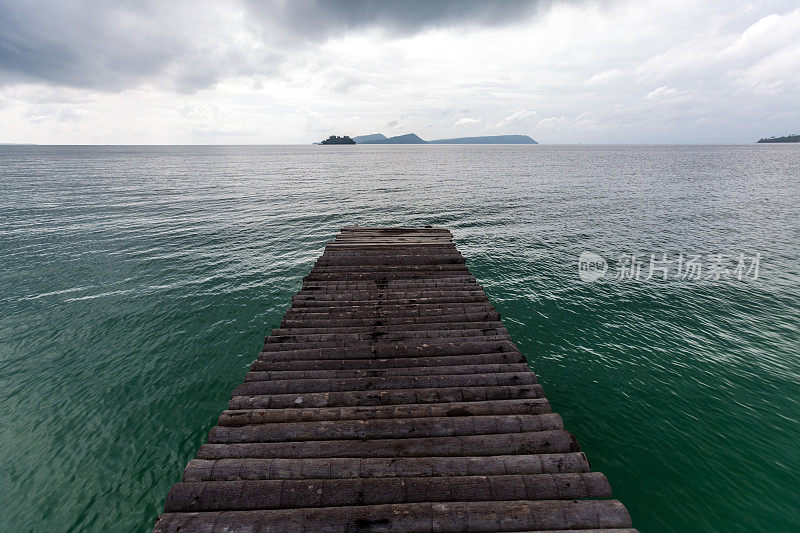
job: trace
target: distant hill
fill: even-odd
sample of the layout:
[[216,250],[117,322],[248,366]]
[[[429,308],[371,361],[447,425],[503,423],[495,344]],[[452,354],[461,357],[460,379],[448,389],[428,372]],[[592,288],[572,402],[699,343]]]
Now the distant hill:
[[431,144],[539,144],[528,135],[498,135],[496,136],[489,136],[467,137],[444,139],[426,141]]
[[[354,137],[357,143],[362,144],[539,144],[528,135],[506,135],[451,138],[426,141],[413,133],[403,135],[397,136],[387,138],[381,134],[376,134]],[[368,138],[370,140],[359,140]]]
[[353,140],[357,143],[364,143],[376,141],[382,141],[387,139],[387,137],[380,133],[376,133],[378,134],[373,134],[357,136],[353,137]]
[[415,134],[413,132],[408,134],[390,137],[383,140],[370,141],[361,143],[362,144],[425,144],[426,142]]
[[796,143],[800,142],[800,134],[786,135],[788,136],[777,137],[763,138],[757,141],[757,143]]

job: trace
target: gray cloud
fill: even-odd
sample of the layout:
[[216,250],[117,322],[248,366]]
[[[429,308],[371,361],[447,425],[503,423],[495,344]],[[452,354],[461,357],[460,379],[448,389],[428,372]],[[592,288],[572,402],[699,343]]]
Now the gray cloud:
[[[316,0],[279,1],[231,0],[227,3],[163,2],[152,0],[112,4],[98,0],[78,0],[62,2],[0,0],[0,85],[19,82],[43,82],[56,85],[118,91],[150,81],[171,86],[178,91],[186,92],[209,87],[225,76],[257,74],[274,75],[290,53],[303,43],[320,42],[345,32],[377,27],[389,33],[412,34],[432,27],[473,24],[494,25],[509,23],[533,12],[542,0],[509,0],[505,1],[449,0],[438,1]],[[244,19],[234,29],[216,18],[219,11],[244,12]],[[236,32],[245,29],[249,41],[245,44],[237,40]]]
[[257,0],[246,0],[251,13],[278,23],[289,30],[291,35],[309,40],[321,40],[340,33],[371,27],[379,27],[392,33],[411,34],[433,27],[460,25],[498,25],[513,22],[532,14],[537,7],[546,3],[542,0],[345,0],[298,0],[286,2],[261,2]]
[[162,70],[172,58],[186,52],[186,44],[179,34],[167,32],[154,4],[142,3],[135,10],[110,6],[101,2],[83,1],[64,3],[1,1],[0,8],[0,79],[4,84],[16,81],[46,81],[57,84],[81,87],[121,88]]

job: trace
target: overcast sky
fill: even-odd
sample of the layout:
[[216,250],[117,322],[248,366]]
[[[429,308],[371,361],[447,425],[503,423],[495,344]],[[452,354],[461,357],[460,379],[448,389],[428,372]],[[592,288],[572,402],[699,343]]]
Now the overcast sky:
[[140,2],[0,0],[0,142],[132,144],[307,143],[334,133],[354,135],[383,132],[386,136],[414,132],[427,139],[472,135],[527,134],[544,143],[751,142],[759,137],[800,132],[800,3],[788,1],[743,2],[639,1],[413,1],[393,2],[340,0],[264,2],[243,0],[145,1]]

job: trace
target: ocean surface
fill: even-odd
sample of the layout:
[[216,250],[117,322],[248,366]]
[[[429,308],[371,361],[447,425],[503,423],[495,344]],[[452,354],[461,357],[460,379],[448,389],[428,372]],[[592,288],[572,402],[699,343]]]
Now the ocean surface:
[[[584,448],[595,470],[604,472],[641,531],[799,531],[800,515],[800,145],[751,145],[697,146],[476,146],[0,147],[0,529],[7,531],[148,531],[170,486],[178,480],[257,354],[264,335],[276,325],[327,241],[344,225],[435,225],[452,229],[458,247],[543,384],[548,399]],[[606,274],[594,283],[581,280],[577,259],[591,251],[607,262]]]

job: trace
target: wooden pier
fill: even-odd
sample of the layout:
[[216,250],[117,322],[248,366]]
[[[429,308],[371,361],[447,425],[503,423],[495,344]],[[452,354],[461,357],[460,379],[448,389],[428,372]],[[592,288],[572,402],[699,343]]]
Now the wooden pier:
[[201,448],[167,496],[163,515],[156,520],[156,532],[221,531],[283,532],[462,532],[572,530],[632,532],[629,514],[620,502],[609,498],[612,492],[604,475],[590,471],[589,462],[545,398],[540,385],[454,245],[449,231],[443,229],[348,227],[329,243],[295,297],[279,328],[266,338],[264,348]]

